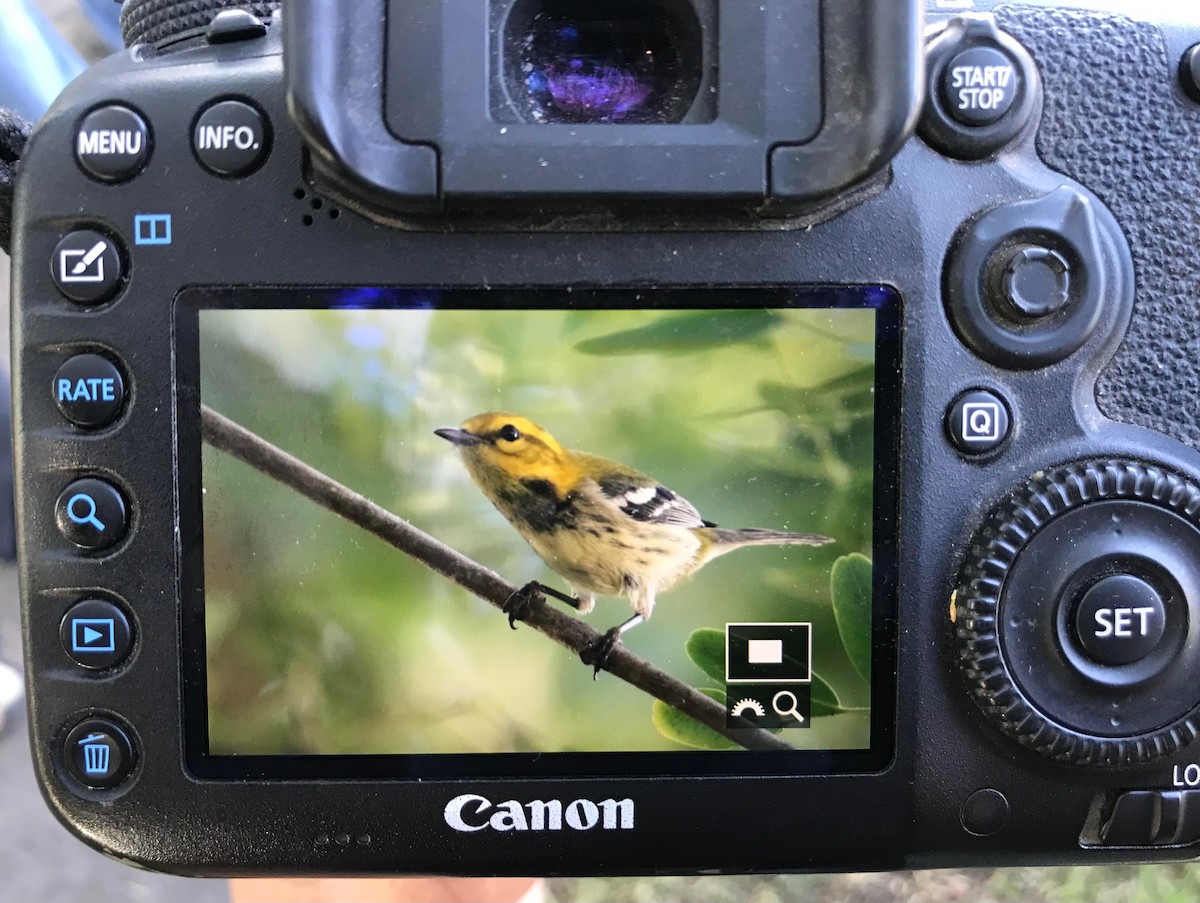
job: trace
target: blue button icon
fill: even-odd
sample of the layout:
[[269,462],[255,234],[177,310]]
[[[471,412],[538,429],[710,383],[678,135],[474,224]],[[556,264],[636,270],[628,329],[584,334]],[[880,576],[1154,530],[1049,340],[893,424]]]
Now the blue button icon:
[[74,523],[81,526],[92,525],[98,532],[102,532],[106,529],[104,523],[97,518],[97,504],[93,496],[83,493],[78,493],[70,498],[66,506],[67,517]]
[[172,241],[172,218],[170,214],[144,214],[135,216],[135,245],[170,245]]
[[111,618],[99,619],[78,619],[72,621],[72,653],[115,653],[116,646],[115,642],[116,628],[115,620]]
[[110,770],[111,751],[108,739],[104,733],[94,732],[78,742],[84,753],[84,774],[91,776],[107,776]]

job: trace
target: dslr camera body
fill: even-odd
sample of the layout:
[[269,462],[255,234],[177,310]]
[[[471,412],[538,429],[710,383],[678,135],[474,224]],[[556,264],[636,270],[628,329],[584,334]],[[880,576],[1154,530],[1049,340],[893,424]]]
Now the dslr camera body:
[[[35,131],[17,185],[13,344],[19,549],[32,745],[42,790],[62,822],[93,847],[150,868],[196,875],[283,873],[623,874],[877,869],[1190,859],[1200,837],[1200,330],[1193,232],[1200,195],[1200,14],[1075,3],[887,0],[427,0],[294,0],[286,5],[127,3],[128,50],[97,65],[67,89]],[[629,597],[644,627],[605,632],[624,604],[594,596]]]

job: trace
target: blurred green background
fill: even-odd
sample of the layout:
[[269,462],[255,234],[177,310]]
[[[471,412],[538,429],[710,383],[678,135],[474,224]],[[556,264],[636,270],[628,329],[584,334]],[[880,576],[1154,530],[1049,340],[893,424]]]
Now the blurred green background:
[[[722,628],[727,620],[814,622],[814,667],[847,707],[866,707],[869,690],[847,659],[830,611],[830,567],[840,555],[871,552],[874,316],[873,310],[689,311],[217,310],[201,312],[202,401],[517,584],[536,579],[566,589],[473,485],[454,449],[432,432],[486,410],[519,411],[548,428],[564,445],[605,455],[652,474],[720,524],[821,532],[837,540],[826,548],[753,548],[727,555],[660,599],[652,621],[626,635],[629,648],[694,686],[713,684],[684,653],[685,640],[698,628]],[[501,612],[225,453],[205,447],[203,463],[211,752],[215,754],[366,753],[681,749],[654,727],[649,697],[617,679],[593,676],[576,658],[531,630],[510,631]],[[868,715],[863,710],[816,719],[811,729],[787,732],[795,746],[859,749],[868,745]],[[624,599],[602,599],[588,620],[602,631],[632,613]]]

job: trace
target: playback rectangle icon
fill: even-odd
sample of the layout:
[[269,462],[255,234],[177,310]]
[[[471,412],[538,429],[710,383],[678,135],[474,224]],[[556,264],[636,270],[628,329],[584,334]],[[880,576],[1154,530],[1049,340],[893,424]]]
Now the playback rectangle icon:
[[773,683],[806,683],[811,681],[812,624],[807,622],[726,623],[726,684]]

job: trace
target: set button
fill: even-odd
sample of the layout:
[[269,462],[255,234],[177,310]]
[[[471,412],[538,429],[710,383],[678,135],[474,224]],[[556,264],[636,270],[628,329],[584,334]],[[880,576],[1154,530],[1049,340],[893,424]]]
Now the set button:
[[74,779],[85,786],[97,789],[109,789],[123,782],[133,770],[134,762],[133,746],[125,730],[112,721],[101,718],[88,718],[75,726],[67,735],[63,743],[63,755],[66,769]]
[[60,639],[67,655],[77,664],[90,670],[104,670],[114,667],[124,661],[132,647],[133,636],[129,621],[119,607],[106,600],[93,598],[79,602],[68,611],[60,625]]
[[1081,645],[1091,659],[1103,665],[1120,666],[1141,661],[1158,647],[1166,628],[1167,614],[1162,596],[1147,582],[1131,574],[1114,574],[1102,578],[1083,594],[1074,617],[1075,631]]
[[73,356],[61,366],[53,379],[52,390],[54,401],[62,415],[74,425],[87,429],[101,428],[115,421],[123,409],[126,395],[125,382],[119,369],[109,359],[98,354],[90,353]]
[[121,493],[109,483],[97,478],[84,478],[75,481],[66,487],[58,497],[55,507],[55,522],[62,536],[78,547],[91,551],[103,551],[115,545],[125,537],[129,523],[128,507]]

